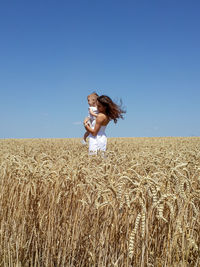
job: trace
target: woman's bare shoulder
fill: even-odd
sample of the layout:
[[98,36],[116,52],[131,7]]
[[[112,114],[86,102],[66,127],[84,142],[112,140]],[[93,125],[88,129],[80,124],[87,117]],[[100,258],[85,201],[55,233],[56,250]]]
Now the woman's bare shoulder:
[[99,113],[97,117],[97,119],[103,123],[104,125],[104,122],[106,126],[109,121],[109,118],[103,113]]
[[107,119],[107,116],[103,113],[99,113],[97,116],[97,118],[103,119]]

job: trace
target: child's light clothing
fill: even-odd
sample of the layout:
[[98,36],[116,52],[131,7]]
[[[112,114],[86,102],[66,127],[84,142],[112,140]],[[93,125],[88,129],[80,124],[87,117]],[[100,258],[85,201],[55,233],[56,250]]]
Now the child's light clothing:
[[94,128],[94,122],[96,121],[96,117],[90,114],[90,110],[94,112],[96,115],[99,113],[97,107],[89,107],[88,110],[88,118],[90,118],[89,122],[91,127],[93,126]]
[[[99,113],[97,107],[94,107],[92,106],[88,108],[88,116],[86,116],[90,119],[87,122],[88,125],[93,129],[94,129],[96,122],[96,116],[94,116],[91,114],[90,113],[91,110],[94,114],[98,115],[97,114]],[[86,132],[84,135],[84,137],[82,141],[80,142],[84,145],[88,144],[86,143],[86,139],[89,134],[89,132]]]

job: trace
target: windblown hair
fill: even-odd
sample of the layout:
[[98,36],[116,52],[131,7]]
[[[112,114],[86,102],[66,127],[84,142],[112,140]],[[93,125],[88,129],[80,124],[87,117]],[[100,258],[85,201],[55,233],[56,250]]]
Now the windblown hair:
[[106,111],[105,109],[106,114],[109,118],[110,120],[114,120],[114,123],[118,123],[117,122],[119,118],[124,119],[124,118],[123,114],[127,112],[126,111],[122,109],[122,102],[120,99],[120,105],[117,105],[117,104],[113,102],[111,98],[105,95],[102,95],[98,97],[97,100],[99,102],[105,107],[106,107]]

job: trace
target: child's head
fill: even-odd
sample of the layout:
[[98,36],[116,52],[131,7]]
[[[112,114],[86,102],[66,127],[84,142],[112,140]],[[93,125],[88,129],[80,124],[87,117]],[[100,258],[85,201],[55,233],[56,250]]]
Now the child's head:
[[96,105],[98,94],[94,92],[94,93],[91,94],[87,96],[89,106],[96,106]]

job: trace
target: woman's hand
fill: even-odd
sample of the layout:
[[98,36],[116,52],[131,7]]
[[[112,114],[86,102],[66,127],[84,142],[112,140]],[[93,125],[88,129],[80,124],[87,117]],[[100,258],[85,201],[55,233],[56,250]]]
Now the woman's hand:
[[84,120],[84,123],[86,123],[90,120],[89,119],[87,116]]
[[87,116],[84,120],[83,125],[84,123],[84,126],[88,125],[89,118]]

